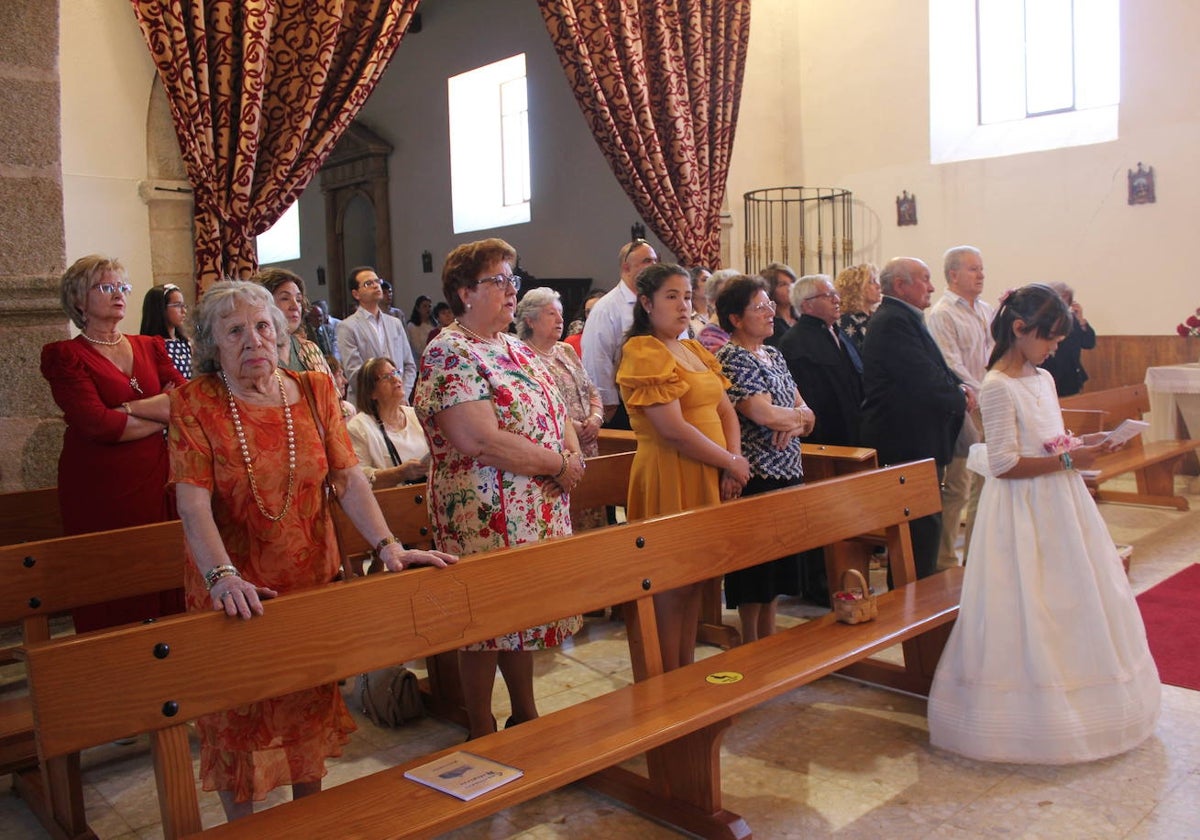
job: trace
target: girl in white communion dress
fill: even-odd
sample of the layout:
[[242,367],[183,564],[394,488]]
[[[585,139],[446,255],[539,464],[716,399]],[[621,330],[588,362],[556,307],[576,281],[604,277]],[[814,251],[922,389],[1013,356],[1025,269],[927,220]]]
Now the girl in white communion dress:
[[979,760],[1019,763],[1062,764],[1095,760],[1130,750],[1153,732],[1159,712],[1161,688],[1138,608],[1106,526],[1076,469],[1089,467],[1099,454],[1114,448],[1099,434],[1079,439],[1066,435],[1052,375],[1037,368],[1070,330],[1072,316],[1051,288],[1034,283],[1005,297],[991,327],[996,342],[980,397],[986,443],[973,445],[967,466],[986,477],[965,572],[960,613],[935,674],[927,708],[932,745]]

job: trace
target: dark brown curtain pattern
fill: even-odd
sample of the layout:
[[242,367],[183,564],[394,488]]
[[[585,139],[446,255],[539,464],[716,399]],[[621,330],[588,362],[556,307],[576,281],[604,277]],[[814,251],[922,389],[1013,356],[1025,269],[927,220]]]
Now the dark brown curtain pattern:
[[576,98],[609,165],[641,216],[666,246],[685,264],[719,266],[720,216],[737,119],[749,33],[750,0],[538,0],[545,22]]
[[131,0],[169,100],[180,146],[194,195],[196,277],[200,291],[222,276],[245,276],[256,269],[254,237],[268,229],[308,185],[383,73],[408,26],[417,0]]

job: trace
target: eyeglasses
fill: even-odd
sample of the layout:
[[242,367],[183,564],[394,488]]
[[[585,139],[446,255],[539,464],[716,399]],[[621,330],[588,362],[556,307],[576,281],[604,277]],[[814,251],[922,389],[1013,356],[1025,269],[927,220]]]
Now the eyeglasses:
[[476,285],[490,282],[498,288],[502,288],[506,284],[511,285],[514,291],[519,291],[521,287],[521,282],[520,277],[510,274],[496,274],[496,275],[479,278],[475,281]]
[[841,299],[839,294],[835,293],[823,293],[821,294],[813,295],[804,299],[806,301],[819,300],[817,299],[828,298],[840,302]]
[[119,292],[124,295],[129,294],[132,290],[132,285],[128,283],[116,283],[104,282],[91,287],[93,289],[99,290],[102,294],[109,295]]
[[369,279],[361,280],[358,283],[359,287],[377,287],[381,286],[382,280],[371,278],[373,279]]
[[768,301],[766,302],[760,302],[748,307],[749,311],[754,312],[762,312],[766,311],[775,312],[777,309],[777,304],[773,301]]
[[174,308],[182,310],[187,310],[188,306],[185,302],[176,302],[172,303],[166,304],[166,308]]
[[381,380],[391,378],[398,380],[402,380],[403,376],[402,371],[395,369],[387,373],[382,373],[377,376],[377,380]]

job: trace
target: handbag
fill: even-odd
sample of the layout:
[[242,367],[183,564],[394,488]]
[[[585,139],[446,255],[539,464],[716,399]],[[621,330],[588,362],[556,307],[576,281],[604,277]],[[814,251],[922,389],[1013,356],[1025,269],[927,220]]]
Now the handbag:
[[423,716],[424,712],[416,674],[402,666],[395,666],[358,675],[357,688],[363,713],[369,720],[379,726],[390,727],[402,726],[405,722]]

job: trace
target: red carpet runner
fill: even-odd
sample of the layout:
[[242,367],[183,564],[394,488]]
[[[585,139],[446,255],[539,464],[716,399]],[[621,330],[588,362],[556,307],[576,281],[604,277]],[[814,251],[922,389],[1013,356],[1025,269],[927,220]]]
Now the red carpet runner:
[[1137,597],[1146,629],[1149,645],[1163,683],[1200,691],[1200,564],[1193,564]]

